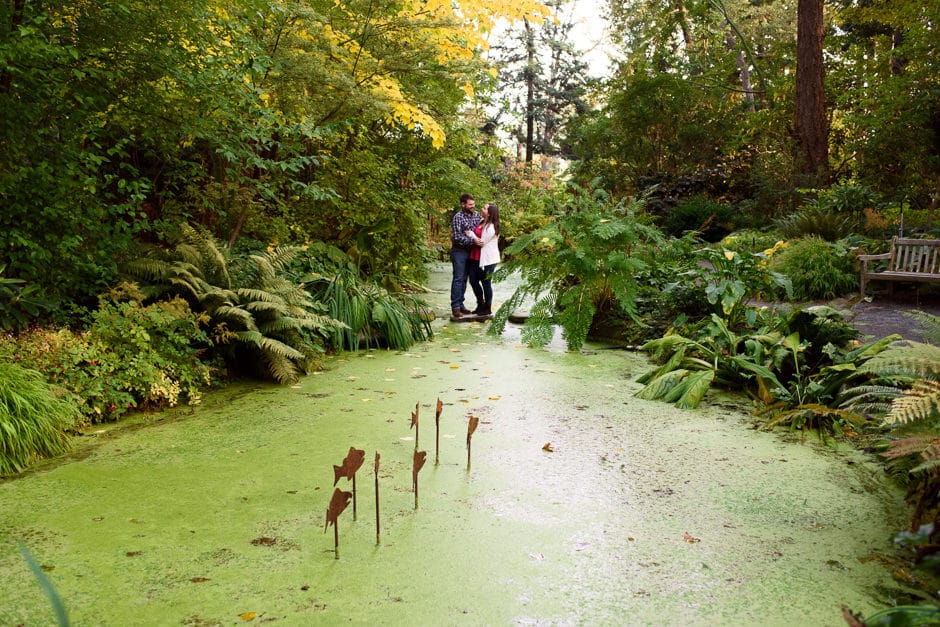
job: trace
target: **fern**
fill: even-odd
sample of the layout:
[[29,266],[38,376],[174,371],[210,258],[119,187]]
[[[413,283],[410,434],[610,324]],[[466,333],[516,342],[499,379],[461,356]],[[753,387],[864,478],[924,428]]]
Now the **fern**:
[[918,310],[905,312],[906,315],[916,320],[921,324],[924,337],[932,344],[936,345],[940,345],[940,316],[934,315]]
[[488,332],[496,334],[503,332],[508,316],[528,298],[535,299],[522,333],[523,342],[533,346],[543,346],[554,336],[553,325],[562,325],[562,335],[571,351],[582,346],[599,320],[611,311],[622,311],[636,321],[637,276],[646,266],[640,253],[663,242],[662,234],[651,226],[644,224],[638,216],[642,201],[617,204],[605,194],[572,188],[564,197],[565,204],[556,208],[554,220],[540,229],[517,239],[504,251],[508,260],[493,279],[500,280],[515,272],[522,278],[521,284],[497,311]]
[[211,344],[236,369],[253,371],[282,382],[294,380],[310,366],[312,356],[323,350],[315,335],[343,328],[342,323],[313,312],[316,305],[310,295],[300,285],[285,278],[282,272],[299,255],[299,248],[282,247],[266,252],[234,257],[219,245],[207,231],[183,225],[176,245],[168,251],[154,249],[152,256],[128,264],[126,270],[142,283],[141,291],[150,298],[163,299],[178,295],[186,299],[193,311],[206,315]]
[[[940,418],[940,347],[922,343],[906,341],[893,344],[880,354],[868,361],[862,370],[873,377],[876,384],[882,388],[881,398],[891,399],[891,407],[883,422],[887,424],[907,424]],[[863,403],[871,391],[866,389],[854,395],[852,402]]]

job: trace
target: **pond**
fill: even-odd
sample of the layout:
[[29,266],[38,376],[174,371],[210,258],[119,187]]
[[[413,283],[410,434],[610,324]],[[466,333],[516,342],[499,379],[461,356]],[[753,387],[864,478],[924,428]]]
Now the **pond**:
[[[897,585],[879,559],[907,520],[901,494],[862,453],[750,429],[747,401],[717,395],[695,412],[634,398],[637,376],[649,368],[644,356],[595,344],[572,354],[557,342],[542,350],[522,347],[515,327],[502,338],[488,336],[485,324],[436,320],[434,341],[403,351],[375,350],[329,357],[325,369],[289,387],[243,383],[209,395],[200,406],[145,416],[84,436],[75,454],[0,484],[0,624],[54,624],[54,612],[17,548],[21,539],[54,584],[75,625],[212,625],[272,622],[283,624],[618,624],[840,625],[842,604],[866,615],[891,604]],[[333,492],[334,472],[352,446],[365,451],[366,462],[357,474],[355,520],[351,505],[338,519],[339,551],[336,560],[333,528],[324,534],[324,515]],[[433,267],[429,299],[441,315],[447,311],[449,268]],[[411,486],[415,439],[428,460],[418,476],[418,501]],[[468,462],[467,425],[471,415],[479,418]],[[377,541],[374,453],[380,453]],[[436,439],[435,404],[444,404]],[[420,406],[417,431],[410,426],[416,404]],[[350,491],[352,483],[341,477],[337,486]]]

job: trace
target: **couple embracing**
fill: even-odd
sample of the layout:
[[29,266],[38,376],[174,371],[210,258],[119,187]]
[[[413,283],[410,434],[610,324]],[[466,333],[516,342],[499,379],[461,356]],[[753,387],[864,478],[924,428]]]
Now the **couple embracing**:
[[[475,200],[471,194],[463,194],[460,198],[461,209],[452,217],[452,247],[450,251],[453,273],[451,288],[451,301],[452,319],[460,319],[469,315],[487,317],[492,315],[492,295],[491,276],[500,260],[498,241],[500,229],[499,210],[495,204],[489,203],[484,206],[481,212],[477,212]],[[477,303],[476,310],[470,311],[464,305],[464,298],[467,282],[469,282]]]

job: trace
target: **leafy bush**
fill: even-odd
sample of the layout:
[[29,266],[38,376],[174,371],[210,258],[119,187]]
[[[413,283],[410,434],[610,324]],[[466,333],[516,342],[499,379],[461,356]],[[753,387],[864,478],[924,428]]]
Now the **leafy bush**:
[[664,225],[664,230],[672,236],[679,237],[690,231],[698,233],[701,238],[708,242],[718,242],[729,233],[734,230],[734,211],[730,206],[703,196],[698,196],[677,205],[668,212]]
[[[710,311],[720,317],[729,328],[755,324],[756,316],[754,308],[748,303],[757,297],[772,298],[784,293],[789,295],[791,290],[790,282],[785,276],[768,268],[766,253],[742,253],[706,246],[696,251],[695,263],[683,270],[674,273],[675,281],[665,287],[666,294],[679,293],[696,293],[699,304],[707,303],[711,306]],[[691,297],[693,303],[697,298]]]
[[0,475],[7,475],[22,471],[36,458],[60,454],[70,449],[71,445],[65,431],[74,425],[79,414],[75,405],[67,400],[56,398],[40,373],[14,363],[7,358],[0,356]]
[[132,397],[129,405],[152,407],[174,406],[184,397],[190,405],[200,402],[200,390],[211,385],[210,367],[198,358],[199,352],[204,352],[208,344],[208,337],[200,327],[200,320],[193,314],[184,300],[177,298],[143,306],[137,301],[105,303],[93,315],[93,322],[87,332],[92,348],[97,354],[98,371],[94,378],[112,382],[106,387],[127,392]]
[[4,277],[5,264],[0,264],[0,331],[7,331],[16,330],[27,326],[29,322],[52,307],[53,303],[40,295],[38,286],[32,285],[27,285],[24,280]]
[[238,255],[220,246],[208,232],[184,225],[176,245],[169,251],[154,249],[150,257],[128,264],[127,270],[141,282],[141,290],[148,299],[185,298],[192,310],[206,316],[211,353],[221,356],[231,368],[283,382],[292,381],[315,366],[323,347],[311,338],[331,333],[343,324],[322,314],[323,309],[287,270],[302,251],[299,247],[279,247],[260,252]]
[[858,290],[858,277],[854,267],[854,256],[844,245],[837,243],[829,243],[817,237],[807,237],[791,242],[789,246],[774,256],[771,261],[771,267],[789,278],[793,287],[792,297],[797,300],[831,299]]
[[820,208],[842,214],[850,214],[859,222],[865,210],[873,208],[878,204],[879,199],[877,194],[869,187],[862,185],[850,183],[842,183],[830,187],[820,193],[817,202]]
[[810,236],[817,236],[827,241],[836,241],[846,237],[858,228],[858,222],[852,215],[839,213],[820,206],[816,204],[811,204],[777,221],[777,227],[787,240]]
[[771,249],[777,244],[784,239],[783,234],[776,230],[745,229],[733,232],[722,239],[720,243],[721,247],[728,250],[740,253],[757,253]]
[[616,202],[601,190],[572,189],[564,205],[557,209],[553,220],[540,229],[517,239],[505,252],[509,260],[497,271],[496,280],[518,270],[522,277],[522,284],[502,305],[495,314],[489,332],[501,333],[512,312],[530,295],[535,301],[522,332],[522,340],[532,346],[544,346],[554,335],[554,324],[560,324],[569,349],[576,350],[582,346],[597,319],[610,312],[636,319],[637,276],[647,265],[641,258],[643,249],[663,241],[658,229],[644,223],[636,214],[642,202]]
[[691,328],[687,334],[672,333],[643,346],[660,365],[641,376],[638,381],[647,385],[636,395],[642,398],[672,402],[682,408],[695,408],[714,384],[748,393],[766,406],[760,413],[767,416],[767,428],[786,424],[792,429],[825,428],[837,433],[863,419],[858,413],[837,406],[843,387],[860,374],[860,366],[886,349],[899,336],[892,336],[860,346],[852,340],[859,334],[848,325],[838,312],[828,307],[815,307],[804,310],[797,309],[782,315],[763,314],[760,325],[741,332],[735,332],[718,316],[713,314],[707,324]]
[[300,253],[290,265],[289,270],[311,295],[317,310],[328,315],[339,324],[322,335],[330,348],[336,350],[359,350],[360,346],[382,345],[394,349],[408,349],[416,342],[430,339],[434,335],[426,314],[427,304],[419,298],[404,291],[397,281],[386,281],[389,287],[381,287],[362,278],[359,267],[349,255],[334,246],[323,243],[315,243]]
[[184,399],[191,404],[199,403],[201,390],[211,384],[210,367],[198,359],[199,347],[206,345],[206,335],[184,301],[178,299],[144,306],[136,302],[106,303],[92,315],[93,321],[88,330],[78,333],[67,329],[37,329],[22,333],[15,338],[5,338],[0,345],[0,352],[21,364],[40,371],[50,382],[66,390],[87,420],[91,422],[114,420],[133,408],[174,406]]

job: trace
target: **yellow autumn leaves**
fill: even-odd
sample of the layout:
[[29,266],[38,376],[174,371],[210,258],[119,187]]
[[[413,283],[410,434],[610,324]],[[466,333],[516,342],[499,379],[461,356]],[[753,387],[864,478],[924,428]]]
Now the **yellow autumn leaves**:
[[[359,16],[346,13],[347,23],[359,29],[367,25],[375,32],[394,32],[396,45],[431,54],[437,63],[455,68],[472,60],[487,47],[486,34],[501,20],[512,22],[527,19],[533,23],[539,23],[550,15],[550,9],[536,0],[461,0],[455,3],[448,0],[411,0],[403,3],[395,14]],[[386,106],[385,122],[390,126],[397,126],[430,138],[433,146],[438,149],[444,145],[446,135],[441,125],[418,98],[407,90],[385,60],[372,57],[360,44],[356,36],[331,24],[325,26],[323,33],[329,41],[338,58],[343,59],[354,80],[372,93],[376,100]],[[474,96],[473,85],[467,80],[456,79],[464,72],[454,71],[457,87],[471,100]],[[336,4],[333,9],[343,11],[342,5]]]

